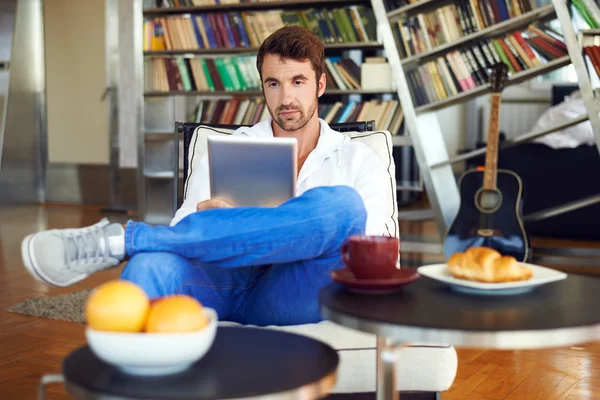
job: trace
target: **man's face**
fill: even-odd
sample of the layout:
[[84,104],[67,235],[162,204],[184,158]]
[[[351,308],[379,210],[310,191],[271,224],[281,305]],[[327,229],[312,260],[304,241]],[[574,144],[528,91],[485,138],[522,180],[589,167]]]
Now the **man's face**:
[[318,97],[322,95],[325,89],[325,77],[323,73],[318,82],[310,61],[303,62],[290,59],[282,59],[279,55],[266,54],[262,66],[262,84],[267,107],[274,121],[285,131],[295,131],[304,127],[315,114],[318,104]]

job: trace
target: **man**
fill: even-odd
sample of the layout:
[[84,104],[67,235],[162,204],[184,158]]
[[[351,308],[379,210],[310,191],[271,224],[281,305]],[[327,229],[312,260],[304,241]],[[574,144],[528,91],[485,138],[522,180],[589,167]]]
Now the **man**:
[[130,221],[124,226],[110,223],[105,219],[93,226],[79,229],[53,230],[30,235],[22,243],[24,265],[34,277],[48,284],[64,286],[77,282],[100,270],[116,266],[129,258],[121,277],[139,284],[151,298],[176,293],[190,294],[205,305],[216,309],[220,319],[255,325],[288,325],[321,321],[318,306],[318,291],[330,281],[329,271],[343,266],[340,257],[340,247],[350,235],[359,233],[386,234],[384,210],[392,197],[385,167],[375,153],[366,146],[330,129],[317,115],[318,98],[325,92],[324,49],[317,36],[303,27],[283,27],[266,39],[259,50],[257,65],[263,86],[263,92],[271,118],[251,128],[236,130],[235,135],[274,137],[295,137],[298,141],[298,192],[296,197],[275,208],[244,207],[235,209],[221,200],[209,198],[207,164],[192,175],[186,201],[176,214],[170,226],[156,226]]

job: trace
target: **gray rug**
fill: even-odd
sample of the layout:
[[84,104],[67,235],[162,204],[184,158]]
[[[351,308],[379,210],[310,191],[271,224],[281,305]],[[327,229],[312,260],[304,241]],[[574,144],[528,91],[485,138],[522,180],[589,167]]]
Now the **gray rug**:
[[9,312],[32,316],[40,317],[71,322],[84,323],[84,305],[89,295],[90,290],[85,290],[76,292],[54,296],[33,298],[17,304],[8,309]]

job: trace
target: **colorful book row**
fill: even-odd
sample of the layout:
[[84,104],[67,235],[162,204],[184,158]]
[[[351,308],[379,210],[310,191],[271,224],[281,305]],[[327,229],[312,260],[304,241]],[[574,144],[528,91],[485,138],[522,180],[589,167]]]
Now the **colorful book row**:
[[415,105],[420,106],[433,102],[446,99],[488,83],[491,66],[496,63],[501,62],[505,63],[508,67],[510,74],[516,73],[539,66],[548,61],[568,55],[564,42],[539,27],[532,26],[526,31],[507,34],[502,37],[481,40],[468,47],[449,52],[433,61],[427,62],[408,72],[407,77]]
[[303,10],[272,10],[268,11],[185,14],[169,17],[158,17],[144,22],[144,50],[187,50],[229,48],[258,48],[269,35],[285,25],[297,25],[305,27],[316,33],[325,44],[375,42],[377,39],[375,18],[372,10],[364,6],[351,6],[346,8],[324,9],[311,8]]
[[144,0],[144,8],[167,8],[190,7],[212,6],[216,5],[239,4],[266,3],[281,0]]
[[[230,57],[185,57],[181,56],[171,57],[157,57],[147,58],[145,67],[146,85],[146,91],[166,92],[173,91],[199,91],[204,92],[227,91],[246,91],[261,90],[260,77],[256,69],[256,54]],[[362,88],[360,82],[361,78],[360,67],[352,60],[339,57],[325,57],[327,88],[349,90]]]
[[334,89],[340,89],[344,90],[359,89],[361,88],[361,76],[360,67],[351,59],[346,59],[339,57],[326,57],[325,59],[327,88]]
[[[504,8],[508,11],[513,10],[516,8],[523,10],[529,8],[530,10],[545,5],[550,4],[552,0],[469,0],[473,6],[473,10],[479,10],[480,13],[484,13],[488,15],[501,12],[500,7]],[[438,0],[430,1],[432,0],[384,0],[384,4],[388,12],[410,5],[415,5],[419,3],[427,3],[434,6]],[[494,11],[497,6],[498,10]],[[487,7],[491,5],[491,9]],[[499,4],[501,2],[504,4]]]
[[440,7],[432,11],[411,16],[403,20],[396,21],[397,33],[400,42],[403,46],[405,57],[424,53],[444,44],[453,42],[465,36],[482,30],[495,24],[517,17],[533,10],[530,3],[524,0],[459,0],[452,4]]
[[261,87],[259,74],[256,69],[256,55],[245,55],[241,56],[206,58],[165,57],[147,58],[145,64],[145,90],[153,92],[190,91],[210,92],[221,91],[242,91],[259,90]]
[[368,121],[375,120],[375,130],[388,130],[393,135],[398,134],[403,121],[403,114],[399,100],[384,100],[374,99],[366,102],[350,101],[345,104],[339,101],[332,104],[319,104],[319,117],[329,123],[341,123],[361,121]]
[[[328,123],[342,123],[375,120],[377,130],[388,130],[394,135],[398,133],[403,122],[403,115],[401,107],[397,100],[371,100],[366,102],[360,102],[352,101],[345,104],[341,102],[319,104],[318,112],[319,117]],[[217,124],[253,125],[269,117],[269,113],[263,98],[231,98],[233,99],[203,100],[198,103],[189,119],[198,123]]]
[[245,99],[233,98],[231,99],[207,100],[200,101],[196,106],[193,114],[189,120],[199,123],[216,124],[253,125],[268,118],[269,114],[263,98],[259,98]]
[[585,54],[591,63],[598,77],[600,78],[600,46],[598,45],[589,45],[583,47],[584,51]]
[[600,2],[597,0],[571,0],[572,5],[576,11],[591,29],[596,29],[600,27],[600,22],[593,15],[600,15]]

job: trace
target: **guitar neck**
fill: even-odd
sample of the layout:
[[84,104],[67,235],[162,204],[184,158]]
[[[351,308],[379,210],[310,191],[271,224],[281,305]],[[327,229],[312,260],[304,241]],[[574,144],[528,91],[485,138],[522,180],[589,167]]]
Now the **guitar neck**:
[[496,190],[498,151],[499,138],[498,125],[500,102],[500,93],[492,93],[491,98],[491,106],[488,133],[488,138],[484,174],[484,190]]

